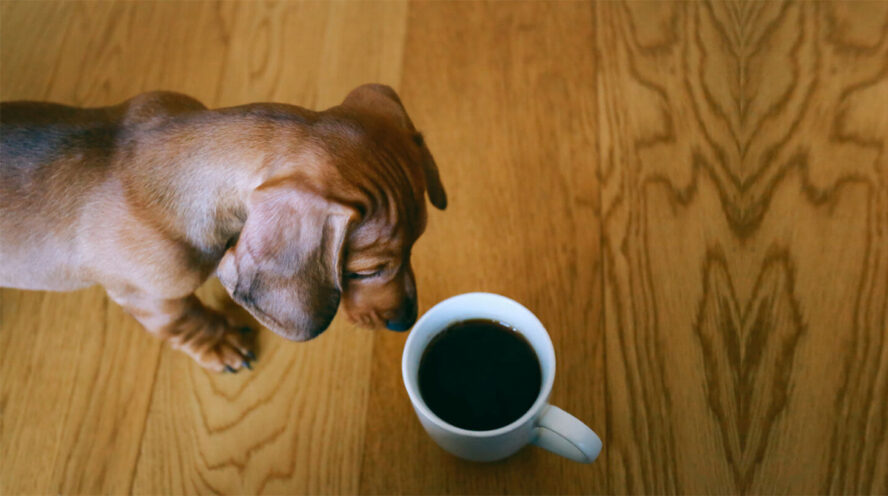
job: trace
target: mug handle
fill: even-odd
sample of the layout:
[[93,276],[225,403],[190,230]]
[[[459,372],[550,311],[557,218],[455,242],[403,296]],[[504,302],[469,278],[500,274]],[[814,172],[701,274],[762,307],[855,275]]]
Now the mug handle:
[[551,405],[546,405],[541,415],[536,422],[534,444],[552,452],[581,463],[592,463],[598,456],[602,447],[602,442],[598,435],[578,419],[558,407]]

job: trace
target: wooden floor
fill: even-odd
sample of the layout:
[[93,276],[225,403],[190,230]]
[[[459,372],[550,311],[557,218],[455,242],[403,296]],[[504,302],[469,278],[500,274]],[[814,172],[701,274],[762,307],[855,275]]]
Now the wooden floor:
[[[586,493],[888,493],[888,2],[792,3],[741,1],[705,3],[447,2],[32,2],[1,0],[0,5],[0,98],[38,99],[90,106],[112,104],[145,90],[168,89],[191,94],[211,106],[276,100],[320,109],[334,104],[359,83],[377,81],[396,87],[437,158],[452,206],[434,214],[414,254],[422,310],[456,293],[482,289],[509,295],[532,308],[553,335],[559,368],[552,400],[600,432],[605,448],[596,464],[585,467],[532,447],[503,462],[481,466],[451,458],[424,435],[402,388],[399,364],[405,335],[361,330],[340,319],[318,341],[294,345],[263,331],[257,370],[232,376],[210,374],[150,337],[99,289],[60,294],[0,290],[0,493],[291,493],[297,494]],[[218,305],[231,307],[212,283],[200,295]]]

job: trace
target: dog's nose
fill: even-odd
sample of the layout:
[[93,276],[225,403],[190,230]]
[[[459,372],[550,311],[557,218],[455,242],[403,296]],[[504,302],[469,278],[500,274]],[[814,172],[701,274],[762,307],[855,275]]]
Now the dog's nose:
[[417,305],[415,300],[411,300],[401,307],[399,314],[396,318],[392,319],[386,321],[386,327],[390,330],[401,332],[408,330],[415,322],[417,317]]

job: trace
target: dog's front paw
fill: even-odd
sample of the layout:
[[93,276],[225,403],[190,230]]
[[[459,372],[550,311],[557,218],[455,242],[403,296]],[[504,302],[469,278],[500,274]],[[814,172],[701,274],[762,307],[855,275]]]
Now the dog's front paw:
[[256,360],[253,350],[254,334],[250,328],[231,326],[224,317],[208,310],[200,319],[196,316],[180,324],[176,329],[172,330],[170,340],[174,348],[181,350],[188,354],[204,368],[215,371],[235,373],[243,368],[252,369],[252,362]]

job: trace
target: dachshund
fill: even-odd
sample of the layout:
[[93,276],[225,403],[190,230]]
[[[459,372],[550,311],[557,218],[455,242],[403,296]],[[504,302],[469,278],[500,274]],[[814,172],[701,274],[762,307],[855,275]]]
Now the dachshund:
[[235,372],[256,359],[245,331],[199,301],[193,292],[214,272],[232,299],[251,313],[264,326],[289,340],[304,341],[320,335],[329,325],[341,303],[350,320],[367,327],[409,330],[417,316],[416,284],[410,262],[411,248],[426,226],[425,195],[436,208],[444,210],[447,200],[434,159],[392,87],[370,83],[352,90],[340,105],[319,112],[285,104],[261,103],[211,110],[189,96],[168,92],[144,93],[113,107],[81,108],[41,102],[0,103],[0,286],[34,290],[68,291],[97,284],[151,333],[183,351],[208,370]]

